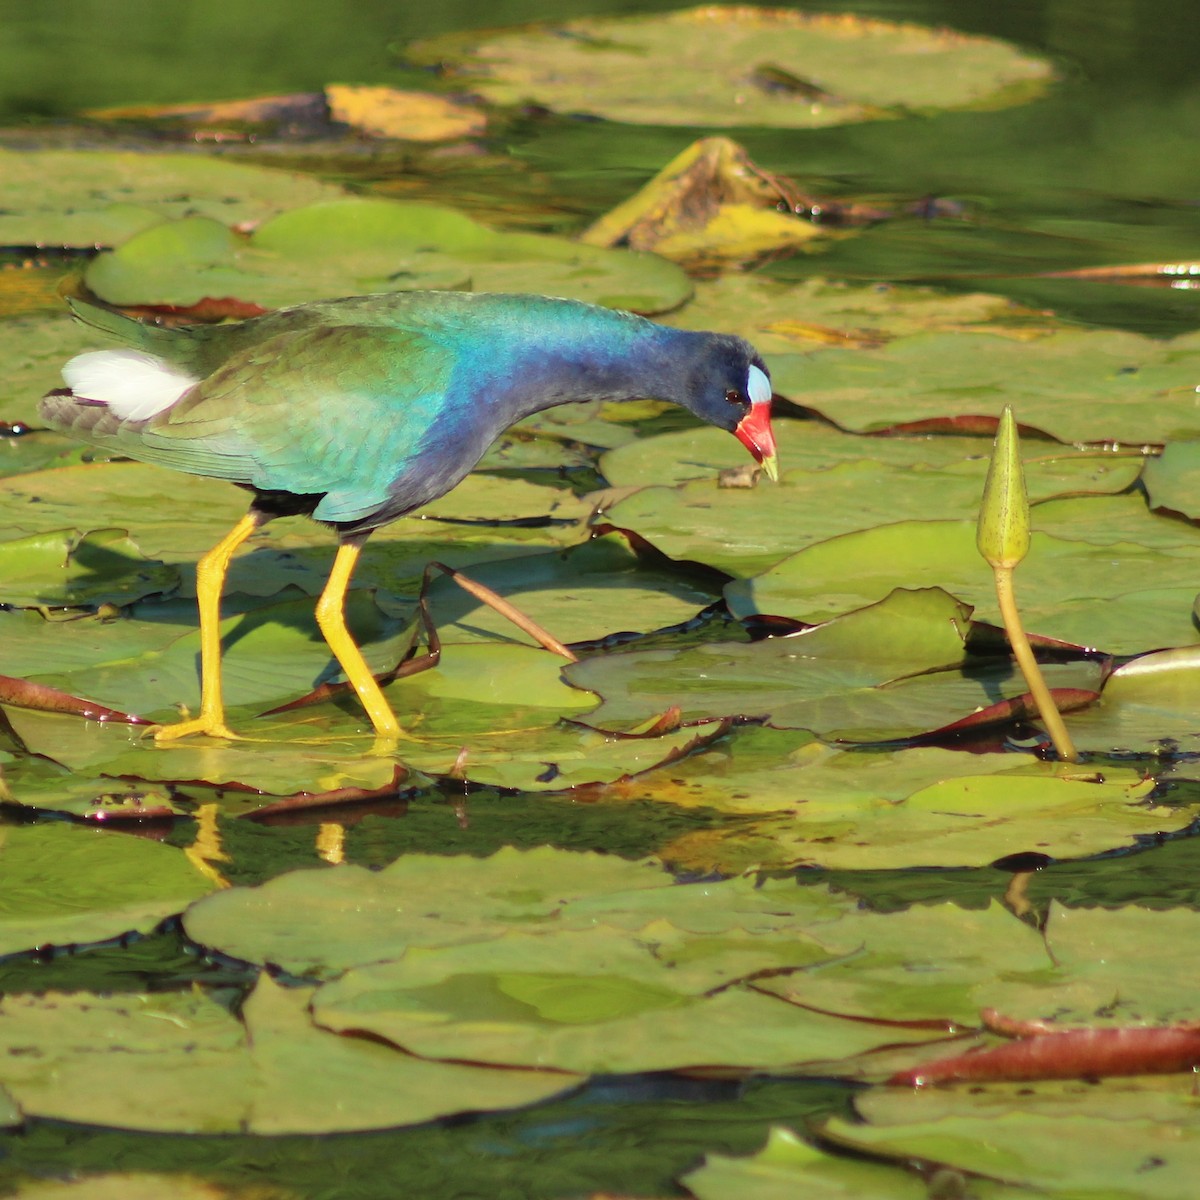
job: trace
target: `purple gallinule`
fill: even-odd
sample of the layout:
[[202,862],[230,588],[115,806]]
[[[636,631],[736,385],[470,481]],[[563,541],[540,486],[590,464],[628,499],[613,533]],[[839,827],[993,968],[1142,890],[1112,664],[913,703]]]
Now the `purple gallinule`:
[[41,413],[51,427],[139,460],[234,483],[254,493],[248,513],[196,566],[201,635],[201,708],[197,717],[157,729],[159,742],[197,733],[230,739],[221,694],[219,612],[224,579],[234,551],[258,528],[277,515],[305,514],[334,528],[340,543],[329,578],[315,608],[318,625],[380,736],[397,737],[400,725],[344,624],[344,600],[358,556],[371,531],[447,493],[471,470],[502,431],[526,416],[562,403],[647,398],[674,402],[738,438],[773,479],[777,471],[770,417],[771,385],[761,357],[738,336],[671,329],[627,313],[542,296],[435,292],[400,292],[302,304],[233,324],[163,328],[87,303],[73,302],[76,317],[125,343],[125,347],[81,353],[62,368],[66,387],[47,394]]

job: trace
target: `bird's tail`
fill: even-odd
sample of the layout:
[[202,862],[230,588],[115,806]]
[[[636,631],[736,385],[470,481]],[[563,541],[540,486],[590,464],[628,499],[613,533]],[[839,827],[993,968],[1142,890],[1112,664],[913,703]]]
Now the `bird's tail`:
[[170,345],[178,337],[174,330],[154,324],[143,322],[110,308],[69,296],[68,303],[73,315],[79,321],[137,349],[171,358]]

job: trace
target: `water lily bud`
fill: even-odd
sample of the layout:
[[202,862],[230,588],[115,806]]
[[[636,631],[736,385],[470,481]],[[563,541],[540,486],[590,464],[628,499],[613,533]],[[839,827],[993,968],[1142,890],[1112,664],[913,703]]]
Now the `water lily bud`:
[[1006,405],[1000,418],[987,478],[985,483],[977,529],[977,545],[981,554],[993,568],[1013,568],[1023,560],[1030,547],[1030,524],[1029,507],[1019,450],[1019,441],[1016,424],[1010,407]]

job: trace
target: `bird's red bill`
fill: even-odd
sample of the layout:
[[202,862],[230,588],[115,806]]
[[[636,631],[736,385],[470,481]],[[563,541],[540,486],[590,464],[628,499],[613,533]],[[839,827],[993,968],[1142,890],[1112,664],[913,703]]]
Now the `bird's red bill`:
[[769,478],[775,481],[778,477],[777,449],[770,421],[770,403],[752,404],[749,411],[736,427],[734,431],[735,435],[763,467]]

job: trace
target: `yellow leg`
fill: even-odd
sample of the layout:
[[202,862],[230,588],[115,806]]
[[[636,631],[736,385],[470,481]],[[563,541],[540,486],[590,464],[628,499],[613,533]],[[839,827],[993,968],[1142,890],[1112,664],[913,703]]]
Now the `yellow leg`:
[[199,610],[201,645],[201,709],[198,717],[156,729],[154,736],[157,742],[166,742],[194,734],[230,739],[237,737],[225,724],[221,685],[220,642],[220,602],[229,564],[235,552],[268,518],[251,511],[224,538],[198,561],[196,586]]
[[327,643],[357,694],[378,736],[382,738],[395,738],[401,736],[401,728],[397,719],[346,627],[344,613],[346,593],[365,538],[364,536],[353,540],[345,540],[340,544],[329,578],[316,606],[317,623]]

